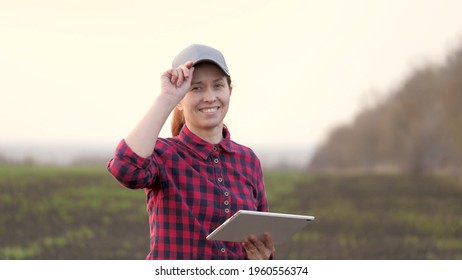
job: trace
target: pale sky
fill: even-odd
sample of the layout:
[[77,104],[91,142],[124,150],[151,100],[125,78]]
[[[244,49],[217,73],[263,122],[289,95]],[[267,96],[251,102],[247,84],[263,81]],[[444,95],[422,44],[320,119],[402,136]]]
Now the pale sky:
[[[412,69],[428,62],[442,63],[446,54],[462,43],[462,1],[429,0],[395,1],[350,0],[346,1],[252,1],[244,0],[222,1],[162,1],[66,0],[16,1],[0,0],[0,142],[79,142],[116,143],[125,136],[143,115],[159,91],[159,76],[168,69],[174,56],[185,47],[193,43],[207,44],[220,49],[226,58],[235,87],[231,100],[231,107],[225,120],[235,141],[248,145],[268,145],[313,146],[322,142],[334,126],[348,122],[376,95],[382,95],[398,85]],[[168,121],[161,136],[170,136]]]

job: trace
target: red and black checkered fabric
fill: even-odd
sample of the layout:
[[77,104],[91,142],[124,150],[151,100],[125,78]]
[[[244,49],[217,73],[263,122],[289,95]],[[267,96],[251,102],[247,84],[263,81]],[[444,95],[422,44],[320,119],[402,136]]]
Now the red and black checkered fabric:
[[231,141],[227,127],[223,131],[223,141],[219,144],[215,145],[205,141],[191,132],[185,125],[180,135],[172,138],[159,138],[151,157],[143,158],[134,153],[123,139],[118,146],[114,158],[108,162],[108,170],[123,186],[133,189],[144,188],[147,195],[147,207],[150,225],[150,252],[146,259],[246,259],[246,253],[241,243],[237,242],[206,241],[207,235],[240,209],[264,211],[268,211],[261,164],[254,152],[250,149]]

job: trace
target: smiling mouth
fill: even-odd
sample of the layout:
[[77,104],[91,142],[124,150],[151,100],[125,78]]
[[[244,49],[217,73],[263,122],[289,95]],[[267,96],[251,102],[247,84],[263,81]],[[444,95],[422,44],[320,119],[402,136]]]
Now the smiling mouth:
[[198,110],[202,112],[205,113],[213,113],[217,111],[218,111],[219,107],[212,107],[208,108],[203,108]]

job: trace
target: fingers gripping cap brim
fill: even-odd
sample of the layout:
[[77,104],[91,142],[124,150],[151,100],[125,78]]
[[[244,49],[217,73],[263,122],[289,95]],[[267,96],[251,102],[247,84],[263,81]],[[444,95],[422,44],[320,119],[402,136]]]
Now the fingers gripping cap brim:
[[211,47],[197,44],[193,44],[182,51],[174,58],[172,65],[173,69],[189,61],[193,61],[193,66],[202,62],[210,62],[215,64],[221,68],[224,73],[228,76],[230,76],[230,74],[223,55],[220,51]]

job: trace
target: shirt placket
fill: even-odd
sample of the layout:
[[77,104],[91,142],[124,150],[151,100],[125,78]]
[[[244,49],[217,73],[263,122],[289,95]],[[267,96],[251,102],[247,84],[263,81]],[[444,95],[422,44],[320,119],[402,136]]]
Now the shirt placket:
[[230,209],[230,195],[225,185],[224,179],[222,173],[221,163],[217,146],[215,146],[212,153],[212,160],[214,167],[215,171],[216,181],[222,192],[223,210],[227,217],[228,215],[229,217]]
[[[217,184],[221,190],[222,194],[222,198],[221,201],[223,201],[222,207],[222,211],[223,211],[225,216],[228,217],[230,216],[230,194],[225,185],[224,179],[222,174],[222,170],[221,161],[219,155],[219,148],[216,146],[214,146],[213,151],[211,155],[211,159],[213,163],[215,174]],[[224,254],[226,253],[226,249],[223,247],[221,247],[220,250],[221,253]]]

